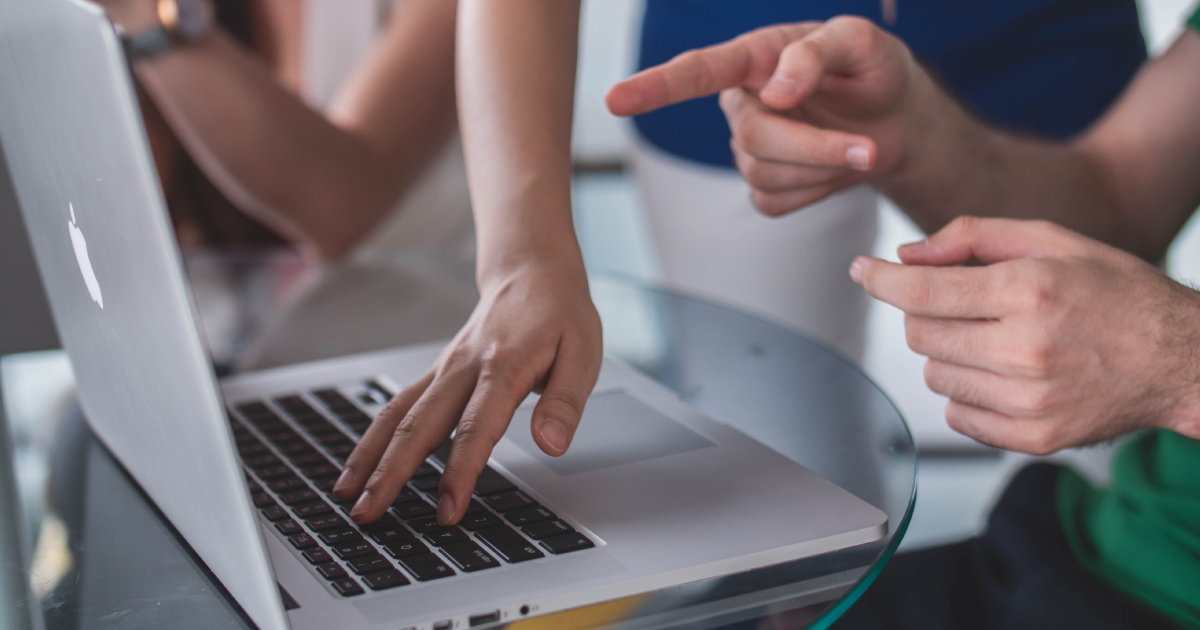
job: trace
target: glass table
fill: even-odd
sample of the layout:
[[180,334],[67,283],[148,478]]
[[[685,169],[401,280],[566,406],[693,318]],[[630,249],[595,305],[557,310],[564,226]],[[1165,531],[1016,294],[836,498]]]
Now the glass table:
[[[881,509],[888,515],[888,535],[876,542],[801,560],[509,624],[513,629],[621,628],[757,629],[829,627],[865,591],[895,551],[905,532],[915,500],[916,453],[906,424],[892,403],[862,372],[831,349],[798,332],[728,308],[627,279],[595,275],[590,286],[604,325],[605,351],[661,383],[711,418],[736,428]],[[90,432],[70,392],[69,363],[61,352],[6,357],[0,367],[33,550],[30,582],[47,628],[243,628],[252,626],[182,539]],[[190,258],[188,267],[218,371],[230,372],[449,337],[465,319],[475,299],[470,262],[419,255],[312,268],[294,257],[253,253]]]

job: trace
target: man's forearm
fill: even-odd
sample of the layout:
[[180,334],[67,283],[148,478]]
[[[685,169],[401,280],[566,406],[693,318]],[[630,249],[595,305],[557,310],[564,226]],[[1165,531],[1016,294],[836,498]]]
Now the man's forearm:
[[502,273],[531,259],[553,260],[583,270],[570,212],[570,143],[578,33],[579,1],[561,0],[463,0],[460,7],[458,69],[460,118],[479,239],[479,277],[484,284],[492,273]]
[[935,232],[959,215],[967,215],[1049,220],[1128,250],[1142,249],[1123,228],[1120,205],[1100,166],[1079,148],[1071,144],[1037,140],[997,130],[979,121],[924,75],[917,80],[927,84],[913,86],[928,94],[917,108],[905,144],[908,148],[900,169],[878,181],[878,187],[904,210],[927,233]]

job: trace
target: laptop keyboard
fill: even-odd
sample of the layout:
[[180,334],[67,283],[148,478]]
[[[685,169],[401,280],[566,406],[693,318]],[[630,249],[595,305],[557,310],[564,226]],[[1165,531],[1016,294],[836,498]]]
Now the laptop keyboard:
[[[480,476],[469,509],[458,526],[444,527],[435,522],[437,489],[450,444],[444,444],[423,463],[383,517],[369,525],[357,525],[347,517],[354,501],[338,502],[330,494],[346,460],[373,419],[336,388],[325,389],[238,404],[230,414],[236,445],[244,467],[254,506],[333,590],[345,597],[404,586],[416,581],[437,580],[595,547],[594,542],[548,508],[540,505],[489,465]],[[364,401],[375,405],[393,394],[373,379],[364,382]]]

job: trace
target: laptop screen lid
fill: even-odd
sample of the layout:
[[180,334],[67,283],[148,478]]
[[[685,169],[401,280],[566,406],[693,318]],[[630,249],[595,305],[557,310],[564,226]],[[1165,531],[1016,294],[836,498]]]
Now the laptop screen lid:
[[72,362],[82,404],[91,425],[261,629],[283,630],[287,623],[231,437],[214,376],[197,327],[193,305],[157,179],[126,63],[113,29],[97,7],[81,0],[3,0],[0,4],[0,138],[59,333]]

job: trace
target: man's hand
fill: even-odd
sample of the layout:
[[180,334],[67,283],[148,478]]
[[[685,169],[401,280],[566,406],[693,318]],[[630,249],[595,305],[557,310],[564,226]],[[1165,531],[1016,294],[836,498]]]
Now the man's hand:
[[[1200,434],[1200,293],[1178,284],[1138,258],[1049,223],[963,217],[924,241],[900,248],[901,265],[861,256],[851,267],[851,277],[875,297],[905,311],[907,342],[914,351],[928,357],[924,376],[930,389],[951,398],[945,412],[950,427],[988,445],[1036,454],[1100,442],[1142,427],[1168,428],[1197,439]],[[987,266],[959,267],[975,259]]]
[[552,457],[562,455],[568,449],[590,391],[597,380],[602,354],[600,321],[587,289],[587,280],[559,269],[548,270],[534,268],[517,271],[489,283],[468,323],[446,348],[431,371],[396,396],[376,418],[348,460],[333,492],[340,501],[359,497],[349,516],[358,523],[369,523],[381,517],[424,459],[457,429],[439,489],[438,521],[443,524],[455,524],[468,509],[477,476],[485,467],[493,447],[504,434],[518,405],[534,390],[542,393],[533,413],[530,430],[541,449]]
[[824,23],[799,23],[762,28],[716,46],[684,53],[664,64],[643,71],[611,88],[606,100],[611,113],[623,116],[635,115],[689,99],[719,92],[733,134],[732,147],[738,167],[753,189],[754,203],[766,214],[779,215],[810,204],[843,189],[893,172],[902,165],[911,140],[922,132],[920,118],[930,111],[918,102],[942,95],[902,42],[863,18],[839,17]]

